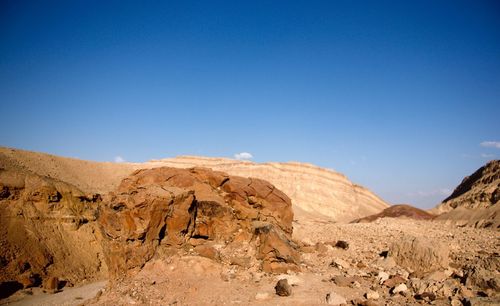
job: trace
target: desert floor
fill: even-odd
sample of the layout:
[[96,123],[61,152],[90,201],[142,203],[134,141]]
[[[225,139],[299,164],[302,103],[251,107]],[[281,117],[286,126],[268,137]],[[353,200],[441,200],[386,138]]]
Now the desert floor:
[[[498,303],[498,292],[490,289],[480,290],[461,283],[462,268],[470,265],[484,268],[485,263],[492,260],[498,265],[500,245],[500,235],[498,231],[452,226],[439,222],[384,218],[372,223],[350,224],[339,224],[308,219],[294,222],[294,240],[303,245],[303,250],[301,271],[278,275],[264,274],[254,267],[243,268],[239,266],[221,263],[191,254],[191,249],[165,259],[152,260],[137,274],[105,288],[103,282],[63,290],[59,293],[49,295],[41,292],[35,292],[31,295],[21,292],[15,294],[8,301],[19,300],[11,305],[121,305],[314,305],[327,304],[327,294],[330,294],[330,304],[340,303],[368,305],[410,305],[414,304],[455,305],[466,297],[480,306],[484,301],[485,305]],[[398,266],[390,258],[385,258],[379,255],[390,248],[392,244],[414,238],[432,242],[435,247],[449,252],[451,261],[448,269],[428,276],[420,276]],[[396,280],[402,278],[408,289],[400,293],[390,293],[395,284],[379,284],[384,273]],[[274,286],[279,278],[287,278],[292,287],[292,294],[286,297],[276,296]],[[427,286],[426,292],[434,292],[436,296],[425,296],[415,299],[419,289]],[[338,240],[348,241],[349,246],[347,250],[331,246]],[[378,295],[378,299],[366,299],[366,293]]]

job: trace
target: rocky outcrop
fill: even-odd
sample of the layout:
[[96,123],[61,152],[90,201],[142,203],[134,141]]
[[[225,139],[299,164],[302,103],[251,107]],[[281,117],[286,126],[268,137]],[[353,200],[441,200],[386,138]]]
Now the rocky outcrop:
[[223,171],[229,174],[247,177],[256,177],[270,182],[289,196],[292,200],[294,211],[298,216],[298,218],[310,216],[316,219],[321,218],[343,222],[347,222],[356,219],[378,213],[390,206],[368,189],[350,182],[343,174],[309,164],[292,162],[284,163],[257,163],[218,158],[181,156],[176,158],[156,160],[146,163],[146,167],[170,166],[168,167],[188,168],[198,166],[208,167],[218,171]]
[[[99,224],[104,238],[102,242],[111,277],[118,278],[131,271],[136,271],[155,256],[195,246],[208,257],[217,258],[216,251],[223,253],[225,248],[231,249],[236,244],[246,243],[255,250],[256,258],[261,260],[262,270],[269,272],[279,272],[296,269],[300,259],[294,245],[291,241],[293,212],[290,199],[283,193],[267,182],[258,179],[230,176],[224,173],[202,168],[183,169],[163,167],[137,171],[123,181],[117,189],[106,196],[99,212]],[[216,244],[220,250],[211,249]]]
[[490,207],[500,201],[500,160],[494,160],[489,162],[484,166],[480,168],[471,175],[464,178],[462,182],[458,185],[450,196],[444,200],[436,209],[437,212],[443,213],[460,207],[472,209],[481,209]]
[[437,219],[463,226],[471,226],[485,228],[500,229],[500,207],[498,204],[500,200],[500,160],[492,160],[469,176],[464,178],[461,184],[457,186],[453,193],[434,209],[430,211],[440,215]]
[[96,279],[107,275],[107,269],[102,256],[101,248],[98,242],[100,238],[95,224],[97,209],[101,198],[97,195],[85,194],[76,187],[58,180],[40,176],[26,171],[0,169],[0,247],[2,251],[0,255],[0,282],[17,281],[24,287],[36,286],[43,280],[49,277],[58,277],[67,282],[75,283],[84,279]]
[[355,223],[372,222],[378,219],[383,218],[401,218],[401,217],[419,220],[431,220],[435,218],[435,216],[423,210],[414,207],[409,205],[395,205],[385,209],[381,212],[377,214],[358,219],[356,219],[350,223]]

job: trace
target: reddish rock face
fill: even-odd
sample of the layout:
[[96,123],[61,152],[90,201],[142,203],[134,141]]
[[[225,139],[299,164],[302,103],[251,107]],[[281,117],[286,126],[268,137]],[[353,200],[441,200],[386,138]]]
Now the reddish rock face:
[[278,272],[295,266],[299,260],[299,255],[290,239],[293,215],[290,199],[272,185],[259,179],[237,177],[203,168],[181,169],[164,167],[136,171],[129,177],[123,180],[120,186],[104,198],[98,221],[103,234],[103,247],[111,276],[118,276],[128,271],[139,269],[156,254],[159,248],[181,248],[196,241],[197,248],[205,242],[216,242],[223,245],[245,241],[252,243],[256,250],[258,259],[262,260],[262,267],[265,271]]

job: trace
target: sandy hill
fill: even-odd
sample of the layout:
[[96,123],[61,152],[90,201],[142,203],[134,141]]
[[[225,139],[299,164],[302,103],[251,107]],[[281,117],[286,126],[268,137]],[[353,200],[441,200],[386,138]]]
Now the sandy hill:
[[499,204],[500,198],[500,160],[492,160],[469,176],[465,177],[461,183],[456,188],[453,193],[435,208],[431,211],[434,213],[441,213],[438,219],[447,221],[461,225],[465,225],[479,227],[500,228],[500,208]]
[[256,163],[229,159],[185,156],[151,161],[144,163],[125,163],[95,162],[56,156],[47,154],[7,148],[0,148],[0,167],[7,169],[23,169],[45,177],[55,178],[78,187],[82,191],[90,193],[105,193],[117,187],[122,179],[137,169],[167,166],[181,168],[200,167],[207,167],[233,175],[247,177],[254,177],[268,181],[287,194],[292,200],[296,219],[314,218],[344,222],[378,213],[390,206],[369,190],[350,181],[344,175],[331,170],[325,169],[309,164],[293,162],[283,163]]
[[233,175],[260,178],[268,181],[287,194],[292,200],[297,218],[311,217],[344,222],[378,213],[390,206],[370,190],[353,183],[344,175],[331,170],[318,167],[310,164],[294,162],[280,163],[275,162],[269,163],[258,163],[228,159],[184,156],[174,158],[149,161],[148,167],[165,166],[187,168],[198,166],[207,167]]
[[71,158],[57,156],[43,153],[0,147],[0,168],[11,170],[18,170],[27,171],[45,177],[57,179],[75,186],[81,190],[88,193],[105,193],[117,187],[121,180],[139,167],[134,164],[125,163],[95,162]]

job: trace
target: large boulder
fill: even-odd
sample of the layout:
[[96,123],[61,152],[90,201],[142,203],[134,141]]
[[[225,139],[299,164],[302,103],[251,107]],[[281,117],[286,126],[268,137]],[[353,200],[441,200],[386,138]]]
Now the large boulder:
[[112,277],[119,277],[131,271],[136,271],[157,254],[168,254],[167,250],[182,250],[189,246],[211,245],[216,244],[224,246],[245,242],[254,248],[263,270],[270,272],[280,272],[286,269],[296,269],[300,257],[291,239],[293,214],[290,199],[283,193],[267,182],[258,179],[237,177],[203,168],[182,169],[163,167],[161,168],[139,170],[123,180],[119,187],[105,197],[99,212],[98,222],[104,238],[102,242],[107,264]]
[[394,242],[390,248],[390,254],[400,266],[420,274],[424,274],[430,272],[441,269],[446,269],[449,264],[449,247],[431,239],[426,239],[409,236],[405,236]]

